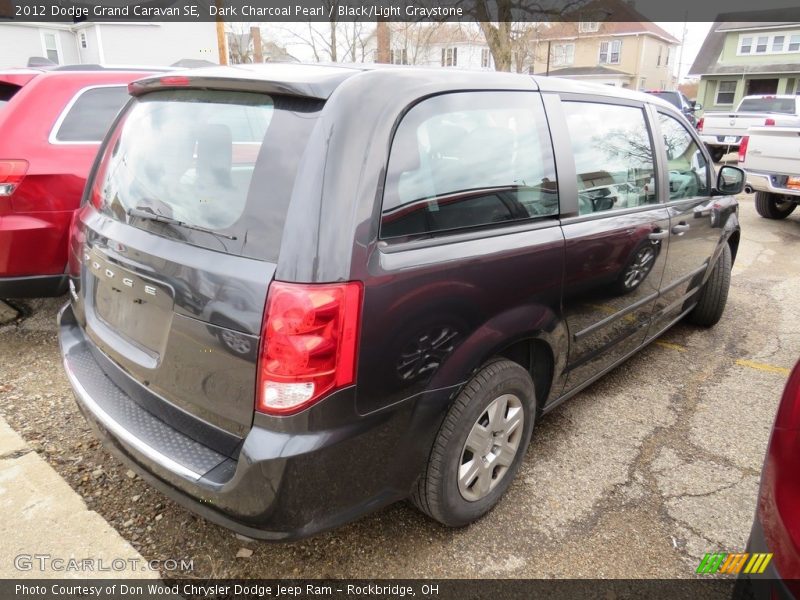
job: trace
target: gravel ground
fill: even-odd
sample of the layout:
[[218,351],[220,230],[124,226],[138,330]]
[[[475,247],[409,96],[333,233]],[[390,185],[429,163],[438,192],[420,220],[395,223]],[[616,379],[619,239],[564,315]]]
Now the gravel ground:
[[181,509],[121,465],[94,439],[76,407],[60,363],[54,317],[66,298],[11,302],[22,314],[0,328],[0,413],[86,501],[148,559],[191,559],[194,567],[179,574],[198,577],[690,577],[704,552],[742,550],[751,524],[760,469],[774,413],[788,370],[800,354],[800,283],[792,250],[800,245],[800,213],[778,223],[757,217],[751,197],[742,196],[742,239],[727,310],[720,325],[709,331],[681,325],[537,424],[534,439],[519,476],[498,508],[477,524],[458,530],[444,529],[402,503],[332,532],[289,545],[246,541]]

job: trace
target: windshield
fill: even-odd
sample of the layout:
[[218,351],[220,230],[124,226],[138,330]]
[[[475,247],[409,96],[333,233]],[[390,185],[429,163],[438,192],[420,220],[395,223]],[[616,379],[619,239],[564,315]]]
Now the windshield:
[[[276,256],[298,162],[315,119],[305,118],[318,112],[321,103],[244,92],[180,90],[154,92],[137,99],[111,137],[93,187],[92,199],[97,207],[137,227],[202,246],[273,260]],[[141,218],[142,212],[167,218],[161,220]],[[253,229],[259,232],[257,236],[246,235]]]
[[680,109],[682,109],[681,101],[678,92],[650,92],[651,94],[671,103],[671,104]]
[[745,112],[774,113],[791,114],[795,114],[795,105],[796,101],[794,97],[787,98],[765,97],[763,98],[752,98],[744,99],[739,107],[738,112]]

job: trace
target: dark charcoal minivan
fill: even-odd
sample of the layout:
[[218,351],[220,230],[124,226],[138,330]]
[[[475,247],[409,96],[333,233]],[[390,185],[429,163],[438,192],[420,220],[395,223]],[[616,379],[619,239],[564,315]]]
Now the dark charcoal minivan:
[[703,145],[683,117],[669,104],[644,94],[530,76],[400,68],[257,65],[151,77],[130,85],[132,98],[101,148],[71,233],[71,302],[60,315],[60,338],[66,370],[83,413],[119,455],[148,481],[191,510],[253,538],[288,539],[311,535],[405,498],[445,525],[462,526],[487,513],[508,487],[527,448],[535,421],[682,319],[710,327],[722,316],[740,235],[735,194],[743,189],[743,171],[725,165],[716,178]]

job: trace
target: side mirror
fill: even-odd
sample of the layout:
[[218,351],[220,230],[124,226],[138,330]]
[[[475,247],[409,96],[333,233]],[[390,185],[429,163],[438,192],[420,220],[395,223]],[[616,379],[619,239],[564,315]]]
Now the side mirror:
[[719,170],[717,177],[716,191],[721,195],[736,195],[743,191],[746,179],[745,171],[740,168],[729,165],[723,165]]
[[697,111],[699,111],[703,109],[703,104],[696,101],[692,101],[692,110],[696,112]]

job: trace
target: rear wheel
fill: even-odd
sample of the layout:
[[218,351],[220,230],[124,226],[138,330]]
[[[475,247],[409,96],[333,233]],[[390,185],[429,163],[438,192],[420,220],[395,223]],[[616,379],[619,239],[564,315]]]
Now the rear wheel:
[[730,276],[732,264],[732,256],[730,246],[726,243],[708,279],[701,290],[698,303],[688,316],[688,320],[693,324],[708,327],[715,325],[720,320],[725,308],[730,285]]
[[467,525],[487,513],[499,500],[514,478],[530,440],[535,414],[535,400],[534,387],[529,373],[518,364],[507,360],[498,360],[483,367],[464,388],[448,411],[435,442],[425,471],[420,478],[411,500],[423,512],[445,525],[455,527]]
[[795,209],[796,203],[782,195],[765,192],[757,192],[755,198],[755,206],[757,211],[762,217],[770,219],[783,219],[789,216]]

